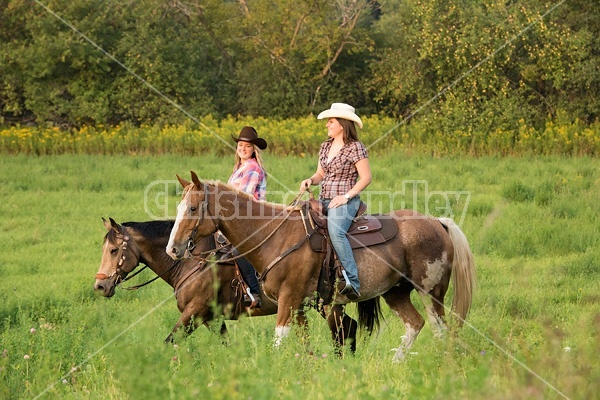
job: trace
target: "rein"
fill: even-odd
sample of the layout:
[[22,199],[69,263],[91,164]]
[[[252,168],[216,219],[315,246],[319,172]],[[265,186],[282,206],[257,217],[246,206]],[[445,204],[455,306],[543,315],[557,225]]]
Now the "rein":
[[[201,214],[190,234],[186,248],[187,251],[191,252],[195,247],[194,238],[205,214],[209,217],[208,210],[208,195],[207,186],[204,184],[204,200],[201,207]],[[249,250],[236,256],[226,259],[222,259],[216,262],[218,263],[226,263],[234,261],[247,255],[255,251],[271,238],[291,216],[291,211],[277,226],[273,231],[258,244]],[[300,192],[292,201],[290,204],[294,206],[292,210],[298,210],[302,213],[301,208],[297,208],[297,202],[302,196],[304,192]],[[195,257],[210,253],[212,251],[210,250],[197,254]],[[216,216],[217,223],[215,224],[218,231],[219,226],[218,222],[219,220],[218,216]],[[310,236],[307,236],[302,242],[298,243],[298,247],[305,240]],[[286,252],[285,255],[290,254]]]
[[273,231],[258,244],[251,249],[243,253],[239,254],[236,256],[226,259],[219,260],[219,262],[225,263],[233,261],[246,256],[247,255],[255,251],[256,250],[269,240],[290,217],[292,213],[289,213],[279,224]]
[[[300,214],[301,212],[302,219],[306,234],[304,238],[288,249],[280,255],[273,260],[265,269],[263,273],[261,274],[260,279],[263,282],[268,272],[280,261],[288,255],[302,246],[305,241],[308,241],[313,234],[317,230],[313,229],[309,232],[306,221],[308,214],[306,216],[303,212],[303,208],[299,208]],[[302,193],[294,200],[295,203],[298,199],[302,194]]]
[[[301,191],[289,204],[294,207],[291,211],[298,210],[301,214],[304,227],[306,234],[303,239],[298,242],[273,260],[265,269],[259,279],[263,281],[269,271],[280,261],[288,255],[301,247],[304,242],[308,241],[315,231],[312,221],[310,221],[311,228],[310,233],[306,221],[309,216],[303,212],[303,208],[298,206],[298,201],[303,195],[305,191]],[[201,205],[201,211],[198,219],[188,238],[186,249],[190,254],[195,247],[194,239],[201,224],[204,219],[205,215],[209,216],[208,211],[208,192],[206,184],[204,186],[204,199]],[[277,226],[276,228],[259,243],[249,250],[236,256],[225,259],[215,260],[215,264],[232,262],[249,254],[255,251],[270,239],[293,214],[290,212]],[[210,254],[214,250],[209,250],[194,256],[200,258],[198,266],[191,271],[180,281],[185,281],[189,276],[199,268],[201,269],[207,259],[199,256],[206,254]],[[216,215],[216,229],[219,230],[219,217]],[[309,188],[307,190],[311,198],[313,195]]]
[[129,280],[134,277],[140,273],[146,268],[148,268],[147,264],[141,269],[132,275],[125,278],[121,280],[117,284],[118,287],[123,290],[136,290],[149,284],[164,276],[167,273],[171,271],[177,267],[182,260],[177,260],[173,265],[162,273],[144,283],[138,285],[127,287],[122,287],[121,284]]

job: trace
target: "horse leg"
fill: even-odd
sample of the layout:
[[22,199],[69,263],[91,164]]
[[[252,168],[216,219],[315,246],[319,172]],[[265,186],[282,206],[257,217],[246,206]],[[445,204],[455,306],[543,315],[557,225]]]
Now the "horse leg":
[[195,331],[199,325],[200,320],[209,330],[211,330],[208,322],[214,318],[214,314],[204,300],[206,300],[198,296],[194,296],[190,299],[185,293],[180,293],[180,296],[178,300],[178,309],[182,312],[179,319],[173,328],[171,334],[167,337],[166,341],[174,342],[176,333],[182,329],[182,327],[186,337]]
[[402,341],[393,358],[393,362],[399,362],[403,361],[408,351],[416,338],[423,327],[425,322],[423,318],[415,308],[410,299],[410,294],[412,290],[412,285],[406,284],[402,286],[395,286],[383,295],[384,299],[391,309],[395,312],[397,316],[403,320],[406,330],[405,334],[402,338]]
[[220,332],[221,336],[227,337],[228,336],[228,332],[227,327],[225,321],[226,320],[223,320],[220,328]]
[[[302,289],[298,288],[293,294],[288,290],[280,292],[278,300],[278,304],[274,340],[274,346],[279,347],[285,337],[289,336],[291,329],[291,324],[295,314],[296,318],[299,319],[300,324],[302,324],[304,319],[304,314],[301,315],[297,312],[301,307],[302,298],[299,297],[297,293],[303,293]],[[292,305],[296,303],[296,308]]]
[[343,354],[342,350],[345,344],[349,343],[351,352],[354,354],[356,350],[356,334],[358,325],[357,322],[346,314],[345,314],[345,305],[334,305],[327,316],[324,309],[321,313],[327,319],[330,330],[331,331],[332,339],[335,343],[335,354],[342,357]]
[[196,329],[198,325],[193,315],[189,314],[184,311],[170,333],[165,340],[165,344],[173,344],[174,342],[175,336],[183,326],[186,338],[191,333]]
[[294,314],[294,319],[298,327],[297,333],[302,343],[304,343],[306,348],[308,349],[309,343],[308,325],[308,321],[306,317],[304,307],[299,308]]
[[443,338],[447,328],[444,319],[444,308],[443,301],[445,293],[441,285],[437,285],[433,290],[428,293],[419,290],[419,294],[423,303],[434,334],[435,338],[439,339]]
[[288,321],[285,323],[279,323],[279,318],[278,316],[278,321],[276,324],[274,342],[274,347],[279,347],[285,337],[289,336],[289,335],[291,331],[290,322],[289,323],[290,318],[282,318],[282,320]]

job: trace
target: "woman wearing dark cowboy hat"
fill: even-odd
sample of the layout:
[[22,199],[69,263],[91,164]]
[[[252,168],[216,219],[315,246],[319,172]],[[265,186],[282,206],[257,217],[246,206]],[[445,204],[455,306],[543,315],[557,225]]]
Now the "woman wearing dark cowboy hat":
[[360,285],[357,266],[346,234],[353,219],[356,215],[360,204],[359,194],[370,184],[372,177],[366,148],[358,139],[356,126],[362,128],[362,121],[355,113],[354,107],[344,103],[332,103],[331,108],[320,113],[317,119],[327,119],[327,129],[329,139],[322,143],[319,154],[319,161],[316,172],[309,178],[302,181],[300,187],[301,191],[312,185],[321,185],[320,197],[327,209],[328,223],[328,229],[332,244],[343,267],[345,273],[346,287],[340,292],[347,296],[352,301],[360,297]]
[[[264,139],[259,138],[255,128],[248,126],[244,126],[237,138],[232,135],[233,140],[237,143],[237,146],[233,171],[228,181],[228,184],[238,189],[254,196],[255,200],[266,200],[266,173],[260,152],[267,148],[267,143]],[[251,308],[258,308],[261,306],[260,291],[255,269],[246,258],[242,257],[236,260],[241,273],[245,281],[249,287],[249,291],[245,296],[245,304]],[[239,253],[234,249],[233,253],[236,257]]]

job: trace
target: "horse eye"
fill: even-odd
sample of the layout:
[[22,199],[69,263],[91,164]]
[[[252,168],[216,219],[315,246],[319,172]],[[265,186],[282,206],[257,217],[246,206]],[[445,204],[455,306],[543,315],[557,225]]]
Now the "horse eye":
[[111,255],[116,255],[118,251],[118,249],[116,248],[114,248],[110,250]]
[[197,207],[190,207],[190,211],[192,212],[196,212],[197,211]]

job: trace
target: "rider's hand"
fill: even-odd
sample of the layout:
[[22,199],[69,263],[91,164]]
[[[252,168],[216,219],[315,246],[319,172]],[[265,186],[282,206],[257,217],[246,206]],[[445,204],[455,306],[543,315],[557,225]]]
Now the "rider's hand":
[[347,198],[342,195],[339,195],[335,197],[330,201],[328,208],[336,208],[342,205],[344,205],[348,203],[349,201]]
[[302,181],[300,187],[300,191],[303,192],[308,189],[309,189],[312,184],[312,179],[309,178]]

